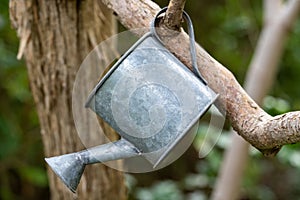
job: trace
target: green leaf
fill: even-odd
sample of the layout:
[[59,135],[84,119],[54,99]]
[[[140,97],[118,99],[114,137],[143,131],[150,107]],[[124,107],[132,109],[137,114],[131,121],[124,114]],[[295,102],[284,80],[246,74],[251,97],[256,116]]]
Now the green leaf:
[[34,185],[41,187],[45,187],[48,186],[48,181],[47,177],[46,170],[43,169],[39,167],[31,166],[25,166],[27,167],[22,167],[18,169],[21,175],[21,177],[25,179]]

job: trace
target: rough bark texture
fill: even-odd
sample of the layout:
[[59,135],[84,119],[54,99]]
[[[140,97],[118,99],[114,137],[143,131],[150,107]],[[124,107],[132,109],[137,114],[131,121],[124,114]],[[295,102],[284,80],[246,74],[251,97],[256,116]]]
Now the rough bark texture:
[[[197,54],[199,70],[208,82],[209,86],[216,92],[221,94],[216,104],[221,112],[226,113],[227,118],[231,121],[233,128],[246,140],[261,151],[266,155],[273,156],[282,145],[300,142],[300,112],[288,113],[277,117],[273,117],[264,112],[244,90],[237,81],[231,72],[223,66],[197,44]],[[120,22],[129,29],[144,27],[148,27],[155,14],[160,10],[159,6],[149,0],[142,0],[138,1],[132,0],[102,0],[106,5],[114,11],[119,18]],[[184,63],[190,67],[191,65],[189,51],[189,42],[187,34],[183,32],[175,37],[169,38],[165,42],[166,47],[180,59]],[[285,12],[286,18],[294,17],[300,6],[300,1],[296,0],[290,0],[287,5],[289,12]]]
[[[72,115],[71,97],[73,85],[76,73],[81,63],[87,54],[92,50],[93,46],[114,33],[114,26],[112,12],[105,7],[100,1],[87,0],[83,1],[67,0],[55,0],[51,1],[37,0],[10,0],[10,10],[12,25],[17,31],[20,40],[19,59],[23,54],[26,60],[31,88],[36,105],[41,127],[41,132],[44,145],[44,149],[46,157],[77,151],[84,148],[81,143],[76,132]],[[123,174],[100,164],[96,165],[88,166],[82,178],[76,194],[71,193],[63,184],[52,171],[48,170],[49,179],[52,199],[125,199],[126,190],[124,185]]]
[[164,18],[163,24],[165,24],[166,28],[173,30],[179,31],[181,27],[182,19],[182,13],[184,9],[184,6],[186,1],[184,0],[170,0],[166,14]]

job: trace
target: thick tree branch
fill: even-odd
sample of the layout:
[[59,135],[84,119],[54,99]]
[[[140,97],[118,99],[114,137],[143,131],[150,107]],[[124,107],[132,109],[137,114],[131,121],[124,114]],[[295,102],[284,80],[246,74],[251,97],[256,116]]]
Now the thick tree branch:
[[[296,122],[300,122],[300,112],[288,113],[284,115],[276,117],[271,117],[258,106],[249,96],[240,85],[235,78],[232,73],[223,66],[197,44],[197,54],[199,70],[208,82],[211,88],[220,95],[216,104],[221,112],[225,112],[233,127],[242,137],[260,150],[273,149],[286,144],[300,142],[300,133],[299,126],[296,125]],[[150,0],[142,0],[138,1],[130,0],[103,0],[103,2],[119,16],[121,23],[129,29],[143,27],[149,27],[150,22],[159,10],[159,7]],[[172,52],[184,63],[190,67],[191,65],[189,51],[189,42],[187,34],[183,32],[177,35],[165,42],[166,47]],[[289,122],[290,118],[294,120]]]

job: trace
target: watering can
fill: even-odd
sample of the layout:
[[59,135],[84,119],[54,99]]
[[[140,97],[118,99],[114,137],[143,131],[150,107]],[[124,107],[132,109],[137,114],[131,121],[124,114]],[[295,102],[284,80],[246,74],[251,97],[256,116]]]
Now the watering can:
[[192,131],[196,126],[199,119],[209,108],[218,96],[210,89],[198,70],[195,55],[194,37],[189,17],[184,11],[183,16],[188,23],[190,38],[191,52],[193,64],[193,73],[171,53],[166,49],[156,33],[155,28],[156,19],[162,13],[166,11],[165,7],[157,15],[151,26],[151,31],[146,34],[133,45],[114,65],[95,87],[89,96],[85,106],[94,112],[111,126],[120,136],[120,140],[91,148],[79,152],[48,158],[45,159],[52,169],[60,178],[71,191],[75,192],[80,180],[82,174],[86,165],[96,163],[102,163],[108,161],[136,157],[141,157],[148,161],[153,168],[157,168],[169,159],[170,152],[184,144],[186,139],[190,137]]

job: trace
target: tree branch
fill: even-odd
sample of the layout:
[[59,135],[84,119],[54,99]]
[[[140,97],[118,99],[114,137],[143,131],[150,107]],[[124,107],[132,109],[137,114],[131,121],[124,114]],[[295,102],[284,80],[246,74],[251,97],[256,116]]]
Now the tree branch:
[[166,14],[164,18],[163,23],[168,29],[179,31],[181,27],[182,19],[182,14],[186,0],[170,0]]
[[284,15],[282,17],[282,22],[281,22],[283,26],[285,26],[287,30],[289,30],[291,25],[290,21],[295,21],[295,20],[297,17],[300,7],[300,1],[298,0],[290,0],[285,3],[285,8],[284,8],[282,13],[280,14]]
[[[220,111],[227,114],[227,118],[231,121],[233,128],[246,140],[254,146],[261,150],[269,150],[264,152],[269,152],[283,145],[300,142],[300,129],[297,123],[300,122],[300,112],[288,113],[282,116],[272,117],[262,110],[249,96],[240,85],[235,78],[232,73],[223,66],[197,44],[197,56],[199,69],[201,73],[208,82],[209,86],[220,95],[216,103],[217,106]],[[134,0],[103,0],[103,2],[117,14],[122,24],[129,29],[143,27],[149,27],[150,22],[159,10],[159,8],[156,4],[149,0],[138,1]],[[166,47],[180,59],[184,63],[191,68],[189,49],[189,41],[187,33],[183,32],[164,42]]]
[[283,0],[265,0],[263,1],[264,13],[264,23],[265,25],[270,24],[270,22],[277,16],[273,14],[275,13],[279,13],[281,7],[283,2],[281,1]]

